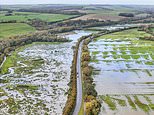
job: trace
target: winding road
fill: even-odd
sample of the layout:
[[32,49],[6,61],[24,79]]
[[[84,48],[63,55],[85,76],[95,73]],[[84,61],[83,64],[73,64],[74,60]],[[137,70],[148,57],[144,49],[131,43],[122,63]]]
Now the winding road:
[[74,110],[73,115],[78,115],[79,112],[82,104],[82,82],[81,73],[82,75],[81,70],[81,58],[82,48],[83,42],[84,41],[80,42],[78,53],[77,62],[77,66],[76,64],[77,68],[77,75],[78,73],[77,78],[77,92],[76,105]]

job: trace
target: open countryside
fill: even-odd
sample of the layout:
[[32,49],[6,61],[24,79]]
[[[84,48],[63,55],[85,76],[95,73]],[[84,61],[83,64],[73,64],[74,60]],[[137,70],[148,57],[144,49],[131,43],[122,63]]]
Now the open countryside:
[[20,5],[0,5],[0,115],[26,115],[36,115],[154,115],[154,9],[153,5],[98,5],[90,4],[92,5],[58,4],[43,4],[29,5],[24,4]]

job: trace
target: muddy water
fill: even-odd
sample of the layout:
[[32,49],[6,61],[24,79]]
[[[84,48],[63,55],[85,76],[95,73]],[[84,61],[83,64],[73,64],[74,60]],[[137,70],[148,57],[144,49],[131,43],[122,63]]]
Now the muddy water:
[[98,98],[100,99],[102,107],[101,110],[100,115],[106,114],[107,115],[114,115],[112,114],[121,115],[153,115],[154,113],[154,52],[154,46],[153,48],[154,42],[145,41],[136,39],[136,38],[130,40],[124,41],[117,38],[118,39],[105,39],[105,38],[93,42],[89,44],[89,51],[90,49],[92,59],[90,64],[94,69],[93,68],[93,73],[94,81],[96,85],[95,87],[98,93]]
[[22,51],[18,52],[18,54],[20,57],[15,67],[13,67],[9,68],[9,74],[1,75],[0,79],[4,79],[8,81],[6,82],[1,82],[0,85],[1,86],[0,93],[0,114],[19,114],[25,115],[30,114],[41,115],[45,114],[56,115],[61,115],[64,106],[67,98],[68,85],[70,78],[70,74],[73,55],[73,51],[72,46],[73,46],[79,37],[86,35],[91,34],[91,32],[81,31],[76,31],[65,36],[69,38],[74,41],[67,43],[50,43],[35,43],[30,46]]

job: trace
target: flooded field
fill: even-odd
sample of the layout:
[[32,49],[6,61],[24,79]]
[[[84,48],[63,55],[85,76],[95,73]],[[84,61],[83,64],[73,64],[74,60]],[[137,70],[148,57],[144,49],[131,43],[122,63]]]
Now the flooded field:
[[118,115],[134,115],[138,114],[143,115],[150,114],[150,115],[154,114],[154,42],[150,41],[139,40],[139,36],[148,36],[146,32],[137,31],[137,29],[132,29],[124,31],[102,36],[96,39],[89,44],[89,48],[91,56],[91,60],[90,64],[93,68],[93,72],[92,75],[94,79],[95,87],[98,93],[98,98],[100,99],[102,106],[101,110],[100,115],[104,114],[109,115],[115,114]]
[[20,48],[16,50],[17,60],[12,57],[16,55],[12,55],[8,60],[7,58],[5,63],[9,63],[10,60],[14,62],[14,66],[8,67],[8,74],[0,74],[0,114],[4,115],[5,114],[14,114],[25,115],[30,114],[39,115],[48,114],[57,115],[61,115],[67,98],[68,85],[70,78],[70,71],[71,71],[70,67],[72,63],[73,55],[73,51],[72,47],[75,43],[81,36],[90,34],[92,32],[80,31],[75,31],[75,32],[64,35],[72,40],[72,42],[64,43],[34,43],[25,47],[21,49]]
[[[142,25],[143,24],[124,24],[120,25],[122,24],[119,24],[111,26],[106,26],[94,27],[88,28],[90,29],[94,30],[92,29],[97,30],[104,30],[105,29],[110,30],[121,29],[131,27]],[[144,23],[144,25],[145,25],[145,24]]]

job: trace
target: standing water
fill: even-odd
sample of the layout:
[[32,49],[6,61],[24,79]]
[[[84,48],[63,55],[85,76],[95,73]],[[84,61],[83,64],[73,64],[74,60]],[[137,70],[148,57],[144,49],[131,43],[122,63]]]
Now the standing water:
[[90,64],[93,68],[92,76],[94,79],[95,87],[98,94],[98,97],[102,105],[100,115],[114,115],[112,114],[119,115],[154,115],[154,53],[153,55],[154,49],[154,42],[150,41],[140,40],[137,38],[142,35],[147,35],[147,33],[137,31],[137,29],[132,29],[107,35],[102,36],[96,39],[89,44],[89,48],[91,57],[91,61]]
[[1,108],[0,109],[0,113],[5,114],[17,114],[21,115],[33,114],[42,115],[44,114],[61,115],[67,99],[68,84],[70,80],[70,74],[73,56],[73,51],[72,46],[74,46],[76,41],[82,36],[91,34],[91,32],[85,31],[76,31],[72,33],[65,36],[72,40],[72,42],[62,43],[34,43],[23,50],[18,52],[18,59],[14,67],[9,67],[9,74],[0,75],[1,82],[0,83],[0,104]]

